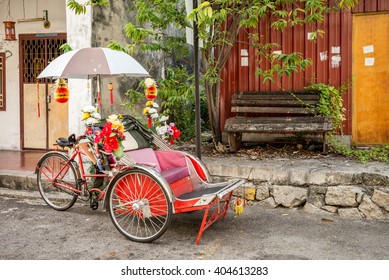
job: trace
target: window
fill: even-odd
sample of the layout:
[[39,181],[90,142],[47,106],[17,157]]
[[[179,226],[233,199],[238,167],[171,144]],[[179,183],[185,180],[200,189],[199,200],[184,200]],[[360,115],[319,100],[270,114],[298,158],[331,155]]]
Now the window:
[[0,111],[5,111],[6,107],[5,97],[6,93],[5,92],[6,88],[5,81],[5,70],[6,72],[5,65],[6,57],[5,53],[1,52],[0,53]]

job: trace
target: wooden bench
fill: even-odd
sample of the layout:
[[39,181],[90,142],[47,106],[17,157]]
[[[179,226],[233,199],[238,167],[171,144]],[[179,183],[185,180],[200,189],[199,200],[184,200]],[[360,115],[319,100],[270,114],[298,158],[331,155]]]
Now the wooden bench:
[[232,117],[227,119],[225,124],[224,131],[228,133],[228,140],[231,152],[235,152],[240,149],[242,142],[242,133],[284,134],[295,134],[299,133],[316,134],[323,133],[323,151],[325,154],[328,150],[328,146],[326,132],[333,130],[332,121],[332,117],[320,116],[316,116],[313,109],[308,109],[306,104],[315,106],[318,102],[320,97],[318,91],[302,91],[286,92],[280,91],[278,92],[243,92],[235,93],[232,98],[232,103],[231,112],[236,113],[237,117]]

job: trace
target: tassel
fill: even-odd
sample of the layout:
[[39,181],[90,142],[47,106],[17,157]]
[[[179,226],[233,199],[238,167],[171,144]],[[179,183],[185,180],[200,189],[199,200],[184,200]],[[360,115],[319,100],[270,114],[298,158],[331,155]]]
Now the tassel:
[[108,88],[110,92],[110,104],[112,105],[114,103],[113,98],[113,91],[114,87],[112,82],[111,81],[108,85]]
[[39,81],[37,80],[36,86],[37,98],[37,114],[39,119],[41,114],[40,103],[40,96],[39,87],[40,89],[39,85]]

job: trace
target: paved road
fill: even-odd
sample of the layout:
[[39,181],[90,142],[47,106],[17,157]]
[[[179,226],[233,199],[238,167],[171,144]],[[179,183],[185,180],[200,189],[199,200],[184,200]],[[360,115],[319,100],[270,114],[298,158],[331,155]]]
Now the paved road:
[[322,220],[322,217],[290,209],[264,209],[256,205],[246,206],[244,214],[235,218],[231,210],[227,216],[226,220],[217,222],[204,233],[200,245],[195,245],[195,240],[202,216],[202,212],[175,215],[169,228],[163,236],[151,244],[134,243],[126,239],[114,228],[108,213],[99,210],[93,211],[85,204],[76,204],[70,211],[58,212],[43,204],[40,199],[22,197],[10,198],[0,197],[0,238],[1,242],[0,259],[7,260],[39,259],[74,260],[84,259],[89,260],[131,260],[176,259],[189,260],[246,259],[301,260],[312,259],[317,260],[332,259],[355,260],[389,260],[389,222],[343,220],[337,217],[331,222]]

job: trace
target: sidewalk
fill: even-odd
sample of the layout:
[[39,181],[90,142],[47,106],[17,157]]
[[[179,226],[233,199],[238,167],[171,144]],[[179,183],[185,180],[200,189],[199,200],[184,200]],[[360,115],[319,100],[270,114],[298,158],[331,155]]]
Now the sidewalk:
[[[294,208],[303,208],[306,212],[324,215],[339,215],[345,218],[358,219],[389,220],[389,164],[381,162],[373,162],[366,164],[336,156],[320,156],[316,158],[302,159],[287,159],[283,158],[261,159],[227,154],[214,157],[202,157],[202,161],[206,164],[212,176],[219,177],[243,178],[249,182],[245,185],[246,197],[259,203],[263,206],[269,208],[281,207]],[[34,171],[37,161],[44,152],[40,151],[0,151],[0,187],[8,189],[36,191],[36,178]]]

